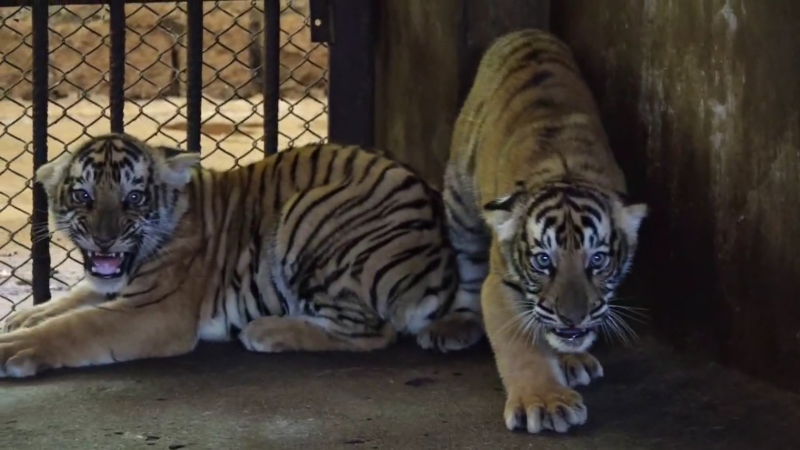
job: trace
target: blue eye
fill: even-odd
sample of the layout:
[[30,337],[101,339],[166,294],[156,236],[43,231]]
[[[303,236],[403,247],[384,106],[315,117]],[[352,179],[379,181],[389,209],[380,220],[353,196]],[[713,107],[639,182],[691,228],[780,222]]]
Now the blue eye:
[[80,189],[73,189],[70,194],[72,201],[76,203],[83,204],[87,204],[92,200],[90,194],[86,190]]
[[128,205],[135,206],[141,206],[146,203],[147,197],[143,191],[137,190],[133,190],[127,194],[125,201]]
[[608,254],[604,252],[597,252],[591,256],[590,261],[590,268],[597,270],[604,268],[607,264],[609,260]]
[[538,270],[544,271],[548,269],[552,266],[552,260],[550,256],[546,253],[540,252],[533,255],[532,262],[534,267]]

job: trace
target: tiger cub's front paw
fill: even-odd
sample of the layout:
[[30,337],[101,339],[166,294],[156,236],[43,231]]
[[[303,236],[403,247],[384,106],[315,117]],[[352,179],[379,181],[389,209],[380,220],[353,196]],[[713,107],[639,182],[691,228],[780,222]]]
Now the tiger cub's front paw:
[[47,347],[36,334],[27,329],[23,329],[0,335],[0,378],[9,377],[18,378],[32,376],[48,368],[57,367],[56,358],[52,358],[47,351]]
[[588,411],[580,394],[573,390],[555,383],[551,383],[544,386],[536,386],[510,387],[508,394],[504,412],[505,424],[510,431],[523,430],[533,434],[545,430],[551,430],[561,433],[568,431],[570,427],[584,424],[588,416]]
[[46,313],[48,311],[40,306],[13,312],[6,319],[3,327],[4,331],[9,332],[22,328],[29,328],[34,326],[51,317],[51,315]]
[[593,380],[604,376],[604,371],[602,365],[594,356],[587,352],[581,353],[567,353],[559,355],[559,364],[565,379],[567,385],[571,387],[582,385],[588,385]]

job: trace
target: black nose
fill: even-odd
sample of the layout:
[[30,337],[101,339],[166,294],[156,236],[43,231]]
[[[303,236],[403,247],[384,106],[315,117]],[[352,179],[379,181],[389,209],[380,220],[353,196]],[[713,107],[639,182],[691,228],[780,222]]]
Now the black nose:
[[575,324],[572,319],[559,313],[557,315],[560,321],[566,326],[571,327],[575,325]]
[[573,327],[577,326],[583,322],[585,318],[587,313],[584,308],[560,308],[556,310],[556,314],[559,320],[567,327]]
[[110,238],[94,237],[94,241],[97,246],[102,250],[100,251],[107,251],[112,247],[116,240],[115,238]]

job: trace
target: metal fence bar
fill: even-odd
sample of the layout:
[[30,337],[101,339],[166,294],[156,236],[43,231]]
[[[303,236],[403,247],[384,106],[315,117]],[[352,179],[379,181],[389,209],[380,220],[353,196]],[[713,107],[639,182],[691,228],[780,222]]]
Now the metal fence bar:
[[203,1],[187,1],[187,8],[187,125],[187,149],[191,151],[200,152],[202,95],[202,73],[203,33]]
[[266,155],[277,153],[278,143],[278,118],[279,96],[279,57],[280,45],[279,41],[280,35],[280,0],[265,0],[264,15],[265,31],[264,29],[265,40],[264,45],[265,51],[264,66],[262,70],[264,81],[264,111],[263,115],[265,148]]
[[374,105],[375,61],[373,37],[374,37],[374,0],[331,0],[329,24],[330,41],[329,137],[332,141],[369,147],[374,146]]
[[[33,109],[32,113],[33,129],[33,158],[34,172],[48,161],[48,68],[49,46],[48,23],[48,1],[38,0],[33,3],[32,13],[33,37]],[[50,270],[50,245],[48,223],[47,198],[44,188],[36,182],[33,187],[33,205],[31,234],[32,246],[32,287],[34,304],[45,302],[50,298],[49,280]]]
[[125,40],[126,36],[125,17],[125,0],[111,0],[110,5],[110,61],[109,69],[110,73],[110,90],[109,94],[110,104],[110,123],[111,131],[117,133],[123,132],[124,122],[124,106],[125,100],[124,96],[125,76]]
[[203,96],[203,2],[189,1],[186,5],[186,20],[187,24],[186,37],[187,42],[186,69],[186,147],[190,152],[200,152],[200,140],[201,116]]

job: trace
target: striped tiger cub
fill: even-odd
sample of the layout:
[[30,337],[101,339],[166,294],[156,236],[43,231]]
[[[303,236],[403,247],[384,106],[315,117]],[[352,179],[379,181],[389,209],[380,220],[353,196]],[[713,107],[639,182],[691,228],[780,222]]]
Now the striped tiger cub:
[[549,33],[531,29],[513,32],[498,39],[482,57],[475,80],[455,125],[444,193],[451,243],[455,246],[460,277],[459,300],[466,305],[480,303],[486,329],[507,396],[503,417],[508,428],[536,433],[544,429],[562,432],[587,421],[587,411],[580,394],[571,388],[603,375],[601,364],[587,352],[599,330],[619,331],[625,326],[613,301],[614,293],[631,264],[640,224],[647,212],[645,204],[625,204],[625,179],[611,152],[594,101],[567,46]]
[[483,336],[479,315],[457,302],[454,254],[447,243],[440,200],[418,176],[393,161],[355,147],[313,145],[284,151],[253,164],[224,173],[198,168],[199,154],[153,147],[125,134],[109,134],[89,140],[74,152],[42,166],[35,175],[47,192],[56,230],[65,231],[83,255],[86,279],[63,297],[15,314],[6,321],[7,334],[0,334],[0,377],[27,377],[48,368],[85,366],[152,357],[165,357],[190,352],[200,340],[228,340],[236,336],[247,349],[260,352],[348,350],[363,351],[386,347],[399,333],[415,335],[419,346],[445,351],[464,349]]

